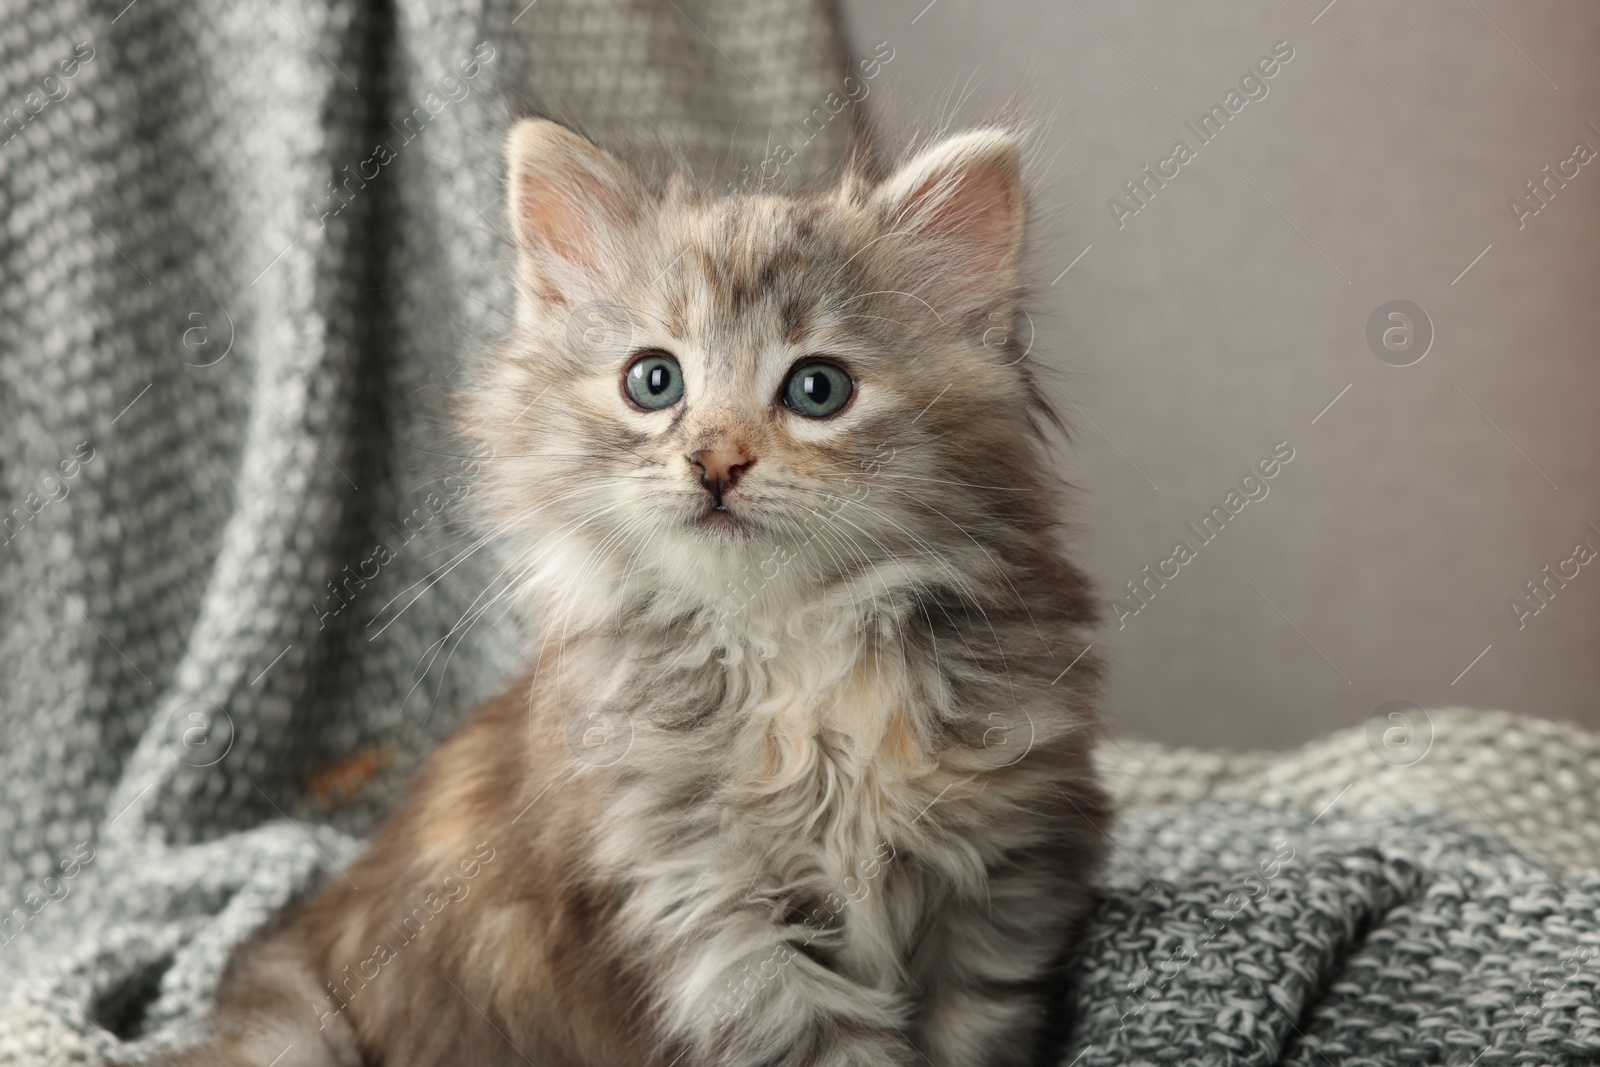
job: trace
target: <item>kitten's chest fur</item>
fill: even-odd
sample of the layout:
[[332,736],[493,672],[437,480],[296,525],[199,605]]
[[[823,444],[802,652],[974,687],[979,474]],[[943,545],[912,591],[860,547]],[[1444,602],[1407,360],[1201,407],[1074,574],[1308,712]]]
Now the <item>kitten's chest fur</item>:
[[691,787],[710,818],[723,820],[725,832],[763,836],[769,849],[784,844],[811,850],[860,844],[860,837],[890,832],[902,820],[914,817],[927,801],[918,799],[928,779],[940,773],[934,709],[927,704],[927,691],[940,689],[937,669],[914,643],[842,629],[778,641],[766,640],[739,645],[703,670],[716,673],[715,696],[687,728],[671,721],[670,693],[660,693],[660,707],[643,706],[636,766],[638,774]]
[[965,791],[978,775],[942,760],[937,694],[946,689],[937,664],[918,641],[895,634],[842,628],[797,641],[743,643],[706,668],[718,672],[715,705],[685,726],[672,686],[659,687],[633,717],[633,741],[610,781],[608,831],[597,853],[630,886],[629,923],[645,938],[673,930],[672,917],[687,911],[766,900],[777,919],[791,927],[790,944],[872,981],[906,955],[928,910],[954,886],[981,881],[980,848],[967,838],[974,826]]

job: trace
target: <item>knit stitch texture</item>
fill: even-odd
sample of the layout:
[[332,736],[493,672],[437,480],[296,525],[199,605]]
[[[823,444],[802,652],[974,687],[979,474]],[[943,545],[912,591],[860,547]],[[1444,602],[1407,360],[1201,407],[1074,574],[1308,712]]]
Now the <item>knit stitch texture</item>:
[[1378,758],[1367,729],[1344,730],[1289,754],[1214,754],[1123,743],[1108,746],[1101,759],[1124,804],[1104,896],[1071,970],[1076,1025],[1066,1061],[1082,1065],[1173,1064],[1255,1065],[1379,1064],[1600,1064],[1600,738],[1574,726],[1455,708],[1424,716],[1430,743],[1401,766]]

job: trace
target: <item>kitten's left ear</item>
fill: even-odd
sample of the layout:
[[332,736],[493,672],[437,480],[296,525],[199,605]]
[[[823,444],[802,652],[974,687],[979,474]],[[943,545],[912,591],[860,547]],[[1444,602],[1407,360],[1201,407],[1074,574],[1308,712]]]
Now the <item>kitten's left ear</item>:
[[1020,148],[1014,135],[1001,129],[978,129],[953,136],[928,147],[895,170],[872,195],[871,203],[891,214],[895,228],[923,239],[941,262],[941,272],[969,295],[996,295],[1014,286],[1022,242],[1025,204],[1020,171]]
[[597,146],[555,122],[531,118],[515,125],[508,138],[508,210],[523,270],[546,299],[563,303],[599,280],[609,259],[619,251],[620,235],[636,218],[645,193],[640,183],[625,166]]

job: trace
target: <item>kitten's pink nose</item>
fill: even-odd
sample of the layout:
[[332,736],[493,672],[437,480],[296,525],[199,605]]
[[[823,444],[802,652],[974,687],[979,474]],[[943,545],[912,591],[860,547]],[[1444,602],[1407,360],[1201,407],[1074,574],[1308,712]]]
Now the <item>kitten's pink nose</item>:
[[712,495],[716,503],[720,506],[724,494],[733,488],[748,469],[754,465],[755,459],[742,444],[730,441],[721,441],[711,447],[698,449],[687,454],[686,458],[698,471],[700,482]]

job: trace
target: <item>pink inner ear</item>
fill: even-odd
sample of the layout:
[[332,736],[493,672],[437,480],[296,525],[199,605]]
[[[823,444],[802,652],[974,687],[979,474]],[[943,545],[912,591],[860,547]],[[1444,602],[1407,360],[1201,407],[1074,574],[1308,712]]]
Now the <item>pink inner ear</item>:
[[573,191],[531,174],[522,177],[519,207],[521,238],[536,252],[547,252],[587,270],[593,270],[597,263],[599,249],[593,221],[574,201]]
[[912,196],[911,226],[948,244],[968,273],[984,276],[1004,268],[1017,244],[1019,214],[1015,191],[1007,175],[991,166],[978,166],[939,174],[922,184]]

